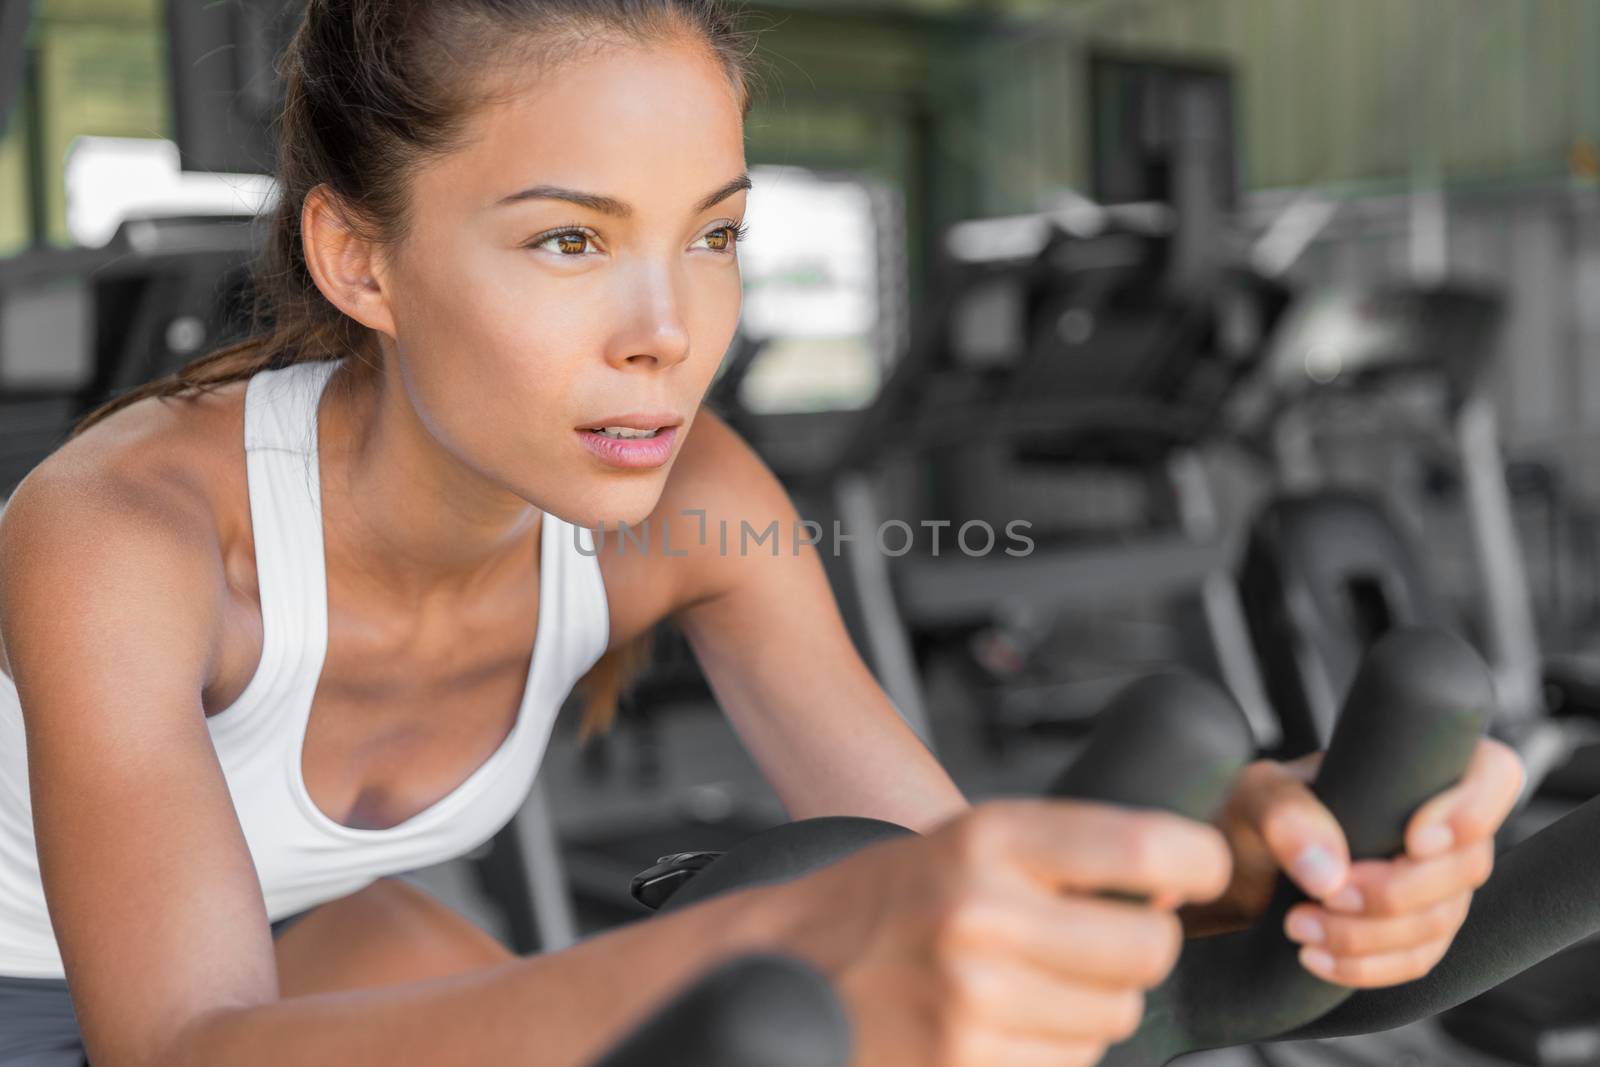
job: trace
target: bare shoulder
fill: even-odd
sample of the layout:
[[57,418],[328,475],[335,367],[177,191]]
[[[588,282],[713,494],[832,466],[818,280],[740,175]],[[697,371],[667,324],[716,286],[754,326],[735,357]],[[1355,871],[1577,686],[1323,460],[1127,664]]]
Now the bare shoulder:
[[[110,416],[63,444],[23,479],[6,510],[4,527],[43,525],[57,535],[75,528],[89,533],[81,524],[90,519],[110,520],[110,529],[156,519],[215,533],[223,522],[234,484],[243,480],[243,381],[194,397],[144,399]],[[92,530],[97,536],[109,532],[105,526]]]
[[192,613],[209,616],[220,590],[222,509],[219,500],[218,439],[228,421],[229,396],[215,394],[191,401],[140,401],[69,441],[35,468],[18,486],[0,519],[0,667],[11,673],[11,646],[24,618],[51,603],[80,612],[92,602],[98,611],[117,611],[118,596],[147,596],[158,583],[180,596]]

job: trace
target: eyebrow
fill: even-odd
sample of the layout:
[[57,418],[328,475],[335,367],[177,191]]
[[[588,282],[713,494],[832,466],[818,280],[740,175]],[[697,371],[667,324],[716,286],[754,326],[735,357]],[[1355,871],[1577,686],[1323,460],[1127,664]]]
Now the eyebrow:
[[[566,201],[605,214],[621,218],[630,218],[634,212],[631,206],[616,198],[548,185],[536,185],[504,197],[499,201],[500,205],[523,202],[538,199],[552,199]],[[748,174],[741,174],[702,199],[695,207],[695,213],[705,211],[738,192],[752,188],[752,182]]]

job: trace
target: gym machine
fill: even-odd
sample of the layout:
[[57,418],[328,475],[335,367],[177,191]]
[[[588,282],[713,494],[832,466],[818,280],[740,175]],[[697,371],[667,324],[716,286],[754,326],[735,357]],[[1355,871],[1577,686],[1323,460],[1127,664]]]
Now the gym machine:
[[[1392,283],[1318,294],[1290,312],[1248,402],[1256,410],[1248,435],[1275,471],[1281,491],[1267,500],[1253,523],[1239,578],[1253,646],[1285,739],[1281,754],[1290,756],[1321,747],[1335,728],[1336,710],[1367,647],[1396,627],[1434,624],[1471,636],[1486,653],[1501,713],[1491,731],[1519,750],[1529,771],[1523,809],[1507,826],[1509,840],[1598,794],[1596,707],[1568,677],[1594,667],[1570,660],[1557,670],[1542,663],[1522,558],[1517,542],[1493,407],[1483,388],[1498,340],[1502,303],[1493,291],[1444,282],[1425,286]],[[1583,1049],[1600,1049],[1600,1007],[1589,992],[1600,965],[1600,944],[1579,945],[1442,1018],[1445,1029],[1476,1048],[1534,1065],[1589,1061]],[[1427,466],[1444,462],[1458,483],[1478,605],[1467,618],[1441,594],[1436,569],[1441,552],[1421,552],[1402,498],[1340,484],[1321,432],[1331,425],[1367,439],[1391,455],[1415,491]],[[1562,696],[1558,710],[1545,707],[1551,691]]]
[[[960,222],[944,233],[923,314],[912,322],[909,346],[871,406],[851,418],[830,461],[785,477],[796,497],[818,498],[860,539],[843,553],[849,569],[839,595],[854,637],[902,715],[931,746],[923,667],[930,648],[966,665],[987,738],[998,748],[1011,728],[1088,721],[1112,689],[1148,667],[1136,661],[1063,678],[1049,646],[1059,619],[1070,605],[1150,603],[1189,597],[1205,622],[1198,658],[1237,694],[1262,745],[1274,742],[1276,729],[1251,658],[1232,570],[1236,547],[1207,482],[1201,452],[1225,434],[1228,396],[1263,356],[1265,339],[1291,296],[1277,280],[1219,253],[1222,214],[1234,200],[1231,83],[1226,69],[1096,53],[1089,58],[1098,203],[1079,197],[1037,214]],[[1011,492],[1021,482],[1065,484],[1103,475],[1117,494],[1115,526],[1077,513],[1063,523],[1035,522],[1049,507]],[[969,554],[955,544],[964,523],[982,519],[1001,530],[1014,518],[1029,519],[1030,552]],[[941,547],[930,548],[925,530],[906,552],[891,551],[872,536],[891,515],[947,524]],[[761,420],[743,419],[735,405],[728,417],[762,448]],[[730,397],[748,353],[724,374],[719,395]],[[898,492],[913,499],[898,515],[887,504]],[[1149,658],[1173,658],[1164,646]]]
[[[1158,1067],[1185,1053],[1252,1043],[1298,1041],[1376,1032],[1424,1020],[1479,996],[1600,933],[1600,901],[1591,890],[1600,878],[1600,853],[1591,846],[1600,825],[1600,798],[1585,804],[1500,856],[1493,877],[1476,893],[1469,916],[1443,960],[1423,979],[1393,987],[1359,992],[1319,980],[1299,966],[1296,947],[1282,932],[1283,915],[1302,896],[1283,878],[1264,916],[1247,930],[1188,940],[1170,977],[1148,994],[1141,1028],[1101,1061],[1113,1067]],[[1459,778],[1497,703],[1491,671],[1463,640],[1438,629],[1399,628],[1375,640],[1355,674],[1313,789],[1340,821],[1356,858],[1379,858],[1400,852],[1406,821],[1419,804]],[[1218,688],[1193,676],[1166,674],[1135,682],[1099,717],[1083,753],[1052,787],[1052,795],[1167,810],[1204,820],[1212,819],[1255,746],[1238,707]],[[876,820],[833,818],[796,822],[750,839],[724,854],[672,856],[642,876],[641,888],[677,871],[671,887],[655,899],[664,910],[678,909],[727,891],[799,877],[858,850],[911,832]],[[773,1033],[774,1048],[795,1035]],[[1529,1062],[1589,1062],[1548,1058]]]

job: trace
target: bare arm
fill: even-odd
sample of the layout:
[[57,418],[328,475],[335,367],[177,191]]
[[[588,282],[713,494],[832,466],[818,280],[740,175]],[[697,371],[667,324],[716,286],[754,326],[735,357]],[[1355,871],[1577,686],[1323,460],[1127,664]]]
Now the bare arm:
[[694,974],[742,949],[775,944],[773,908],[761,909],[764,893],[743,894],[663,920],[622,930],[563,953],[473,974],[370,991],[279,999],[272,947],[257,877],[206,728],[200,702],[218,616],[218,552],[203,518],[158,495],[136,495],[115,484],[72,485],[37,476],[19,492],[0,527],[0,632],[24,707],[35,823],[45,892],[89,1054],[97,1067],[301,1063],[454,1065],[464,1063],[582,1064]]
[[771,949],[779,939],[775,890],[757,890],[711,901],[695,909],[622,928],[557,954],[526,958],[494,969],[375,990],[313,995],[266,1002],[196,1018],[171,1052],[147,1062],[169,1065],[275,1067],[284,1063],[440,1067],[468,1064],[536,1064],[540,1067],[580,1067],[591,1062],[648,1011],[715,963],[756,948]]
[[[677,568],[678,622],[689,639],[722,707],[794,818],[844,814],[882,818],[924,832],[966,809],[968,804],[946,772],[905,723],[862,660],[846,630],[815,546],[795,544],[799,517],[782,486],[743,440],[710,412],[701,411],[657,513],[672,524],[672,545],[688,547],[689,556],[664,562]],[[698,518],[684,516],[702,508],[711,535],[698,545]],[[755,536],[775,526],[776,538],[757,543]],[[728,529],[726,552],[716,531],[724,521]],[[753,534],[740,539],[745,522]]]

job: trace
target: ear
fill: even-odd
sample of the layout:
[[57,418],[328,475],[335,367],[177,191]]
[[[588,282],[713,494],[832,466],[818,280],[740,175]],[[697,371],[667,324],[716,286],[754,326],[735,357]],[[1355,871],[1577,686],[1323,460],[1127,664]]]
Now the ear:
[[391,338],[395,336],[394,318],[382,276],[384,265],[377,246],[354,232],[333,191],[326,184],[315,187],[305,198],[301,219],[303,250],[309,271],[318,288],[329,301],[351,318]]

